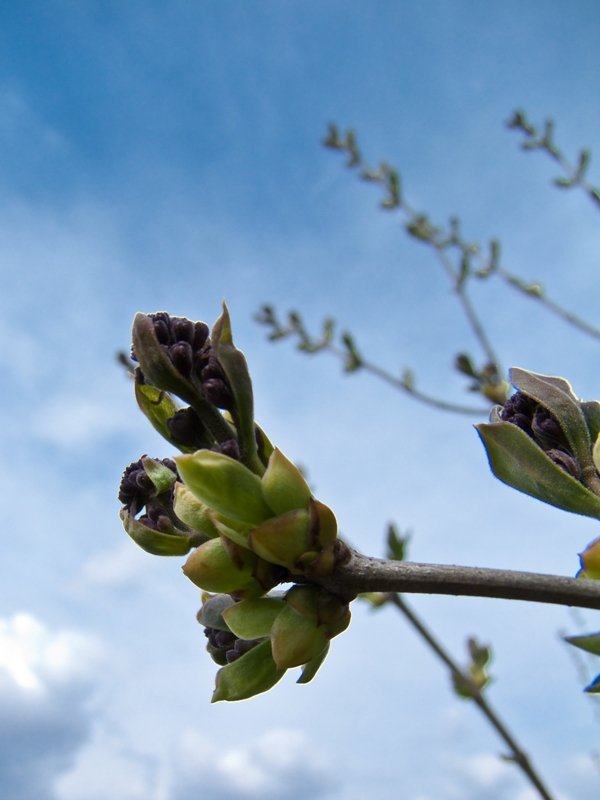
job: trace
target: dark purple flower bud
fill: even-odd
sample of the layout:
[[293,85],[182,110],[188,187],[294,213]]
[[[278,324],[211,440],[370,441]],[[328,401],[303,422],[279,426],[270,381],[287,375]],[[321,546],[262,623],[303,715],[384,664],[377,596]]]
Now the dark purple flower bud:
[[241,657],[242,654],[233,649],[226,651],[225,657],[228,664],[232,663]]
[[530,398],[520,392],[517,392],[509,397],[500,413],[501,418],[506,421],[516,425],[530,435],[532,435],[532,422],[534,414],[538,404]]
[[210,443],[210,438],[207,433],[205,427],[196,411],[193,408],[189,407],[178,411],[173,417],[167,421],[167,426],[170,434],[174,442],[188,448],[197,450],[207,448]]
[[219,408],[231,411],[233,404],[233,398],[229,389],[223,380],[212,378],[202,383],[202,388],[206,398],[210,403]]
[[193,348],[195,352],[201,350],[207,342],[209,332],[209,328],[207,324],[198,320],[195,324],[193,344]]
[[234,645],[237,637],[232,633],[228,631],[219,631],[215,636],[216,643],[218,647],[224,648],[228,648]]
[[195,330],[195,324],[190,320],[184,317],[171,317],[171,328],[173,337],[175,342],[188,342],[191,346],[194,342]]
[[538,407],[533,418],[532,425],[532,432],[537,442],[541,445],[543,449],[562,449],[568,447],[567,441],[558,421],[547,408],[542,407]]
[[124,471],[119,487],[118,498],[121,503],[129,508],[130,513],[134,515],[138,513],[150,499],[155,496],[155,490],[154,486],[146,474],[143,468],[141,459],[129,465]]
[[148,516],[143,514],[138,520],[140,523],[153,530],[158,530],[157,523]]
[[238,443],[235,439],[231,439],[222,443],[219,447],[219,452],[236,460],[241,461],[241,455]]
[[209,355],[208,360],[202,368],[201,375],[202,382],[212,378],[223,380],[225,379],[225,374],[215,355]]
[[579,481],[580,481],[582,473],[581,467],[578,461],[574,457],[567,453],[557,449],[549,449],[546,453],[554,463],[555,463],[563,469],[574,478]]
[[165,312],[156,312],[158,313],[149,315],[153,323],[154,332],[159,343],[165,345],[169,345],[171,338],[171,328],[169,315]]
[[174,366],[182,375],[186,377],[190,375],[192,368],[192,346],[186,341],[181,341],[176,343],[169,348],[169,356]]

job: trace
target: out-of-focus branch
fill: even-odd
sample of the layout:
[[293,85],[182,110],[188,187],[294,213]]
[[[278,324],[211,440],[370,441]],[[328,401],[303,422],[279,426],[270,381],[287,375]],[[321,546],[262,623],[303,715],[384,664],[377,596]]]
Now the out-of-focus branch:
[[579,187],[588,195],[598,209],[600,206],[600,189],[594,186],[586,178],[591,156],[589,151],[585,149],[580,151],[576,165],[570,162],[557,146],[554,140],[554,121],[549,118],[545,120],[543,132],[539,130],[527,120],[525,112],[521,110],[517,110],[506,124],[508,128],[520,131],[525,136],[521,146],[526,151],[540,150],[546,152],[563,170],[564,175],[554,179],[554,185],[563,189]]
[[[359,352],[352,336],[348,333],[343,333],[341,337],[342,347],[333,344],[334,321],[330,319],[325,321],[320,338],[315,338],[308,333],[300,315],[296,312],[289,312],[287,325],[281,324],[272,306],[264,305],[255,316],[256,321],[270,328],[269,340],[273,341],[296,336],[298,349],[309,354],[327,352],[342,361],[346,372],[366,371],[428,406],[441,410],[481,418],[489,415],[489,408],[471,406],[450,402],[430,395],[421,391],[415,387],[414,373],[409,369],[405,369],[402,375],[398,376],[364,358]],[[465,359],[469,366],[466,374],[478,380],[477,386],[485,380],[478,376],[467,357],[463,355],[459,358]],[[457,366],[460,371],[464,370]]]
[[528,757],[516,740],[513,734],[509,731],[468,673],[461,669],[421,620],[400,595],[396,593],[390,593],[385,596],[387,601],[391,603],[400,611],[436,654],[448,667],[455,683],[459,682],[468,688],[469,697],[473,700],[506,744],[510,751],[506,758],[517,765],[523,772],[544,800],[552,800],[551,796]]

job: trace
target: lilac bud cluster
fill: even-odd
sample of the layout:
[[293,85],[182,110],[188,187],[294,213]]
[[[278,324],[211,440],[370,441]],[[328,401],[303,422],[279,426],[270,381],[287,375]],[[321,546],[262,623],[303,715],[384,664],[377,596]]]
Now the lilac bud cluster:
[[[160,496],[160,502],[153,502],[158,500],[155,486],[143,467],[144,455],[137,461],[130,464],[124,471],[119,488],[118,499],[128,510],[131,516],[135,516],[146,506],[146,514],[139,519],[148,527],[168,533],[172,528],[171,520],[165,513],[165,507],[171,508],[173,500],[173,487]],[[169,469],[178,477],[177,467],[173,459],[165,458],[160,462]]]
[[261,640],[244,640],[237,637],[231,632],[209,627],[204,627],[204,633],[208,640],[207,650],[215,662],[222,666],[226,664],[232,663],[260,643]]
[[531,437],[546,453],[550,459],[577,480],[581,479],[581,466],[571,451],[568,441],[556,417],[544,406],[519,390],[508,399],[500,414],[502,420],[516,425]]
[[[233,406],[233,397],[225,374],[212,349],[209,337],[209,328],[203,321],[194,322],[184,317],[172,317],[165,311],[147,315],[152,322],[155,335],[162,350],[182,377],[195,383],[199,383],[207,400],[216,407],[231,411]],[[136,379],[143,382],[143,375],[138,366],[136,370]],[[131,358],[137,362],[135,351],[132,347]]]

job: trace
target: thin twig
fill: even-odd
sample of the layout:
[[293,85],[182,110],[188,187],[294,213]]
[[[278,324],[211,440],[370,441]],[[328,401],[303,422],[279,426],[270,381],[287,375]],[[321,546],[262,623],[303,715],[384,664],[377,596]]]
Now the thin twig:
[[471,679],[455,662],[415,613],[397,593],[389,593],[388,600],[400,610],[438,656],[448,667],[452,674],[468,685],[471,697],[510,749],[509,760],[515,763],[529,779],[544,800],[552,800],[552,797],[535,770],[528,757],[477,687]]
[[497,569],[391,561],[370,557],[353,550],[348,563],[338,567],[330,577],[310,579],[341,597],[352,599],[362,592],[401,592],[445,595],[491,597],[596,609],[600,609],[600,581],[542,574]]
[[[360,367],[371,374],[375,375],[395,388],[399,389],[421,402],[437,409],[470,416],[483,417],[487,418],[490,412],[489,408],[475,407],[452,403],[433,397],[418,390],[409,384],[402,378],[394,375],[383,368],[365,359],[361,355]],[[346,360],[347,352],[329,342],[319,349],[326,350],[342,360]]]

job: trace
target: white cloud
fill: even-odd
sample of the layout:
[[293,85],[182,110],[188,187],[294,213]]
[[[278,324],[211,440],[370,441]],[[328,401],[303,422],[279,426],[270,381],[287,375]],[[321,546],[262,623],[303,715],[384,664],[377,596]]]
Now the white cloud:
[[98,644],[88,636],[69,630],[52,632],[28,613],[20,613],[9,619],[0,620],[0,784],[3,796],[9,800],[51,800],[55,797],[52,786],[56,778],[70,767],[77,752],[87,739],[91,730],[92,714],[88,707],[88,700],[93,682],[92,675],[100,652]]
[[91,586],[121,586],[129,584],[153,567],[156,563],[156,559],[151,558],[127,538],[121,544],[114,548],[96,553],[85,562],[76,583],[77,588],[83,588]]
[[284,800],[326,796],[334,785],[332,773],[324,756],[316,752],[305,733],[296,730],[274,729],[253,741],[226,749],[220,749],[209,740],[193,732],[189,732],[182,737],[180,752],[180,763],[176,765],[177,772],[174,782],[174,789],[171,800],[191,800],[200,796],[210,796],[212,800],[253,800],[257,798]]

